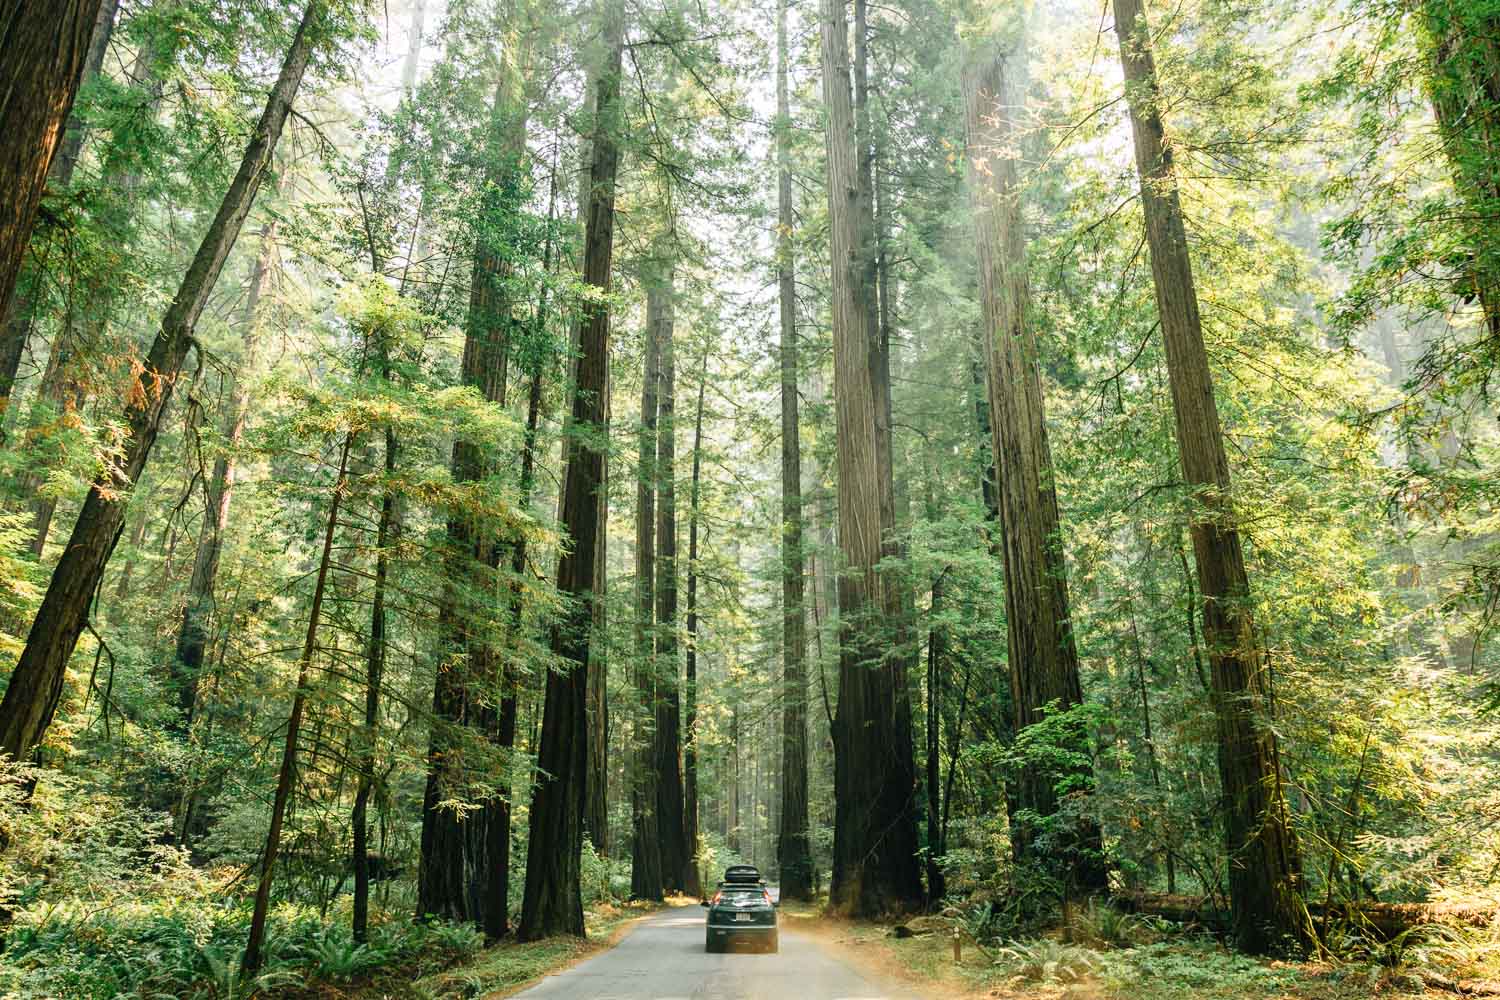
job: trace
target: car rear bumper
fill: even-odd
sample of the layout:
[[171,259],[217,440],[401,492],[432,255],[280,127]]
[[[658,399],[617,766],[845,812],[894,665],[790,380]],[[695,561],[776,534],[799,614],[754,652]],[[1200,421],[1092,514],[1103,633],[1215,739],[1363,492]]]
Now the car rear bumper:
[[774,933],[778,928],[773,924],[764,925],[744,924],[735,924],[711,924],[707,926],[708,934],[718,937],[743,934],[765,934]]

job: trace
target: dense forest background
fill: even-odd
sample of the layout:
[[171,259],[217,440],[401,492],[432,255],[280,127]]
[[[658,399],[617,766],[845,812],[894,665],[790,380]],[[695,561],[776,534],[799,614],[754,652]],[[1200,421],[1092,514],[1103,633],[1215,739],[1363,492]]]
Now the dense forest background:
[[944,911],[980,943],[1027,938],[1065,922],[1086,897],[1201,921],[1251,954],[1389,955],[1424,902],[1462,917],[1495,909],[1500,878],[1500,662],[1492,648],[1500,591],[1495,376],[1500,368],[1500,11],[1496,0],[1113,1],[844,0],[0,0],[0,658],[9,679],[0,708],[0,876],[6,996],[230,995],[521,939],[583,934],[595,903],[695,892],[736,860],[771,871],[786,895],[857,917]]

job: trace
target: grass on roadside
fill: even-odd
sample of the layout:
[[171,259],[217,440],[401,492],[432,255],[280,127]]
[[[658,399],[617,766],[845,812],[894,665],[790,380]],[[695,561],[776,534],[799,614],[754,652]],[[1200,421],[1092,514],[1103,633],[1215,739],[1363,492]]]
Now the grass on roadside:
[[1085,914],[1075,926],[1075,943],[1066,943],[1057,935],[994,944],[982,950],[965,940],[962,961],[954,963],[951,922],[923,917],[908,923],[919,931],[912,937],[894,937],[891,925],[828,918],[815,907],[789,903],[782,909],[786,927],[813,935],[849,963],[921,987],[921,995],[930,1000],[956,1000],[982,997],[997,1000],[1139,1000],[1145,987],[1151,1000],[1354,1000],[1376,996],[1393,999],[1444,995],[1427,989],[1428,982],[1494,980],[1500,964],[1500,945],[1491,932],[1454,938],[1437,931],[1392,963],[1387,955],[1335,962],[1258,960],[1230,952],[1209,935],[1186,933],[1140,918],[1094,920],[1097,914]]

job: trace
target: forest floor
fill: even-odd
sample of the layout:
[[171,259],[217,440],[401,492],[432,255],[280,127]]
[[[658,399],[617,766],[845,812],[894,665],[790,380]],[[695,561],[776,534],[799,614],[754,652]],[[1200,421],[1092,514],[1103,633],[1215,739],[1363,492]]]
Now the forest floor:
[[[1149,1000],[1407,1000],[1500,995],[1500,941],[1493,931],[1456,935],[1423,935],[1396,951],[1394,967],[1375,961],[1263,961],[1231,953],[1209,935],[1153,932],[1138,926],[1125,946],[1067,944],[1053,936],[983,950],[966,941],[961,961],[954,962],[952,937],[938,918],[918,918],[905,925],[918,931],[911,936],[896,937],[893,923],[855,922],[830,916],[819,907],[787,902],[781,909],[782,928],[814,942],[818,950],[854,971],[927,1000],[1139,1000]],[[696,907],[696,900],[675,897],[664,904],[597,905],[586,912],[589,939],[555,938],[528,944],[506,942],[437,972],[390,968],[360,982],[342,986],[320,983],[273,992],[281,1000],[501,1000],[617,945],[636,923],[666,908]],[[768,962],[786,964],[786,955],[763,957]]]
[[1139,1000],[1145,985],[1150,1000],[1348,1000],[1378,996],[1394,1000],[1500,994],[1500,948],[1489,933],[1483,939],[1445,938],[1430,946],[1414,946],[1398,969],[1372,962],[1258,960],[1231,953],[1208,935],[1165,936],[1126,947],[1087,947],[1047,937],[984,952],[966,942],[961,962],[954,961],[951,935],[934,932],[896,938],[892,925],[836,919],[814,908],[787,904],[783,909],[784,925],[815,937],[826,949],[852,966],[912,986],[927,1000]]

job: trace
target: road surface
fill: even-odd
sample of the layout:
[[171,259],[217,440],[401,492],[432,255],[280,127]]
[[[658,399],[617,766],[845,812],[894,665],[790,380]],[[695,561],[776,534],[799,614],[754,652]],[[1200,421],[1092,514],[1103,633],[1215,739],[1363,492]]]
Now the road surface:
[[599,954],[518,994],[518,998],[545,998],[575,1000],[916,1000],[914,996],[862,975],[820,949],[812,939],[781,926],[779,954],[733,953],[711,954],[705,953],[704,910],[695,907],[670,909],[638,922],[614,948]]

